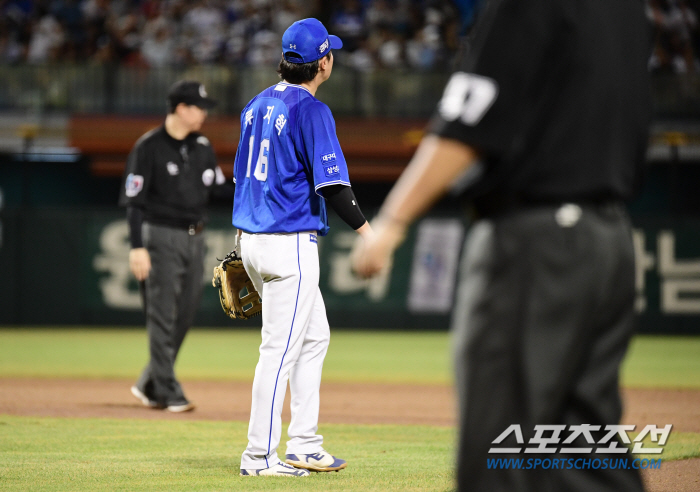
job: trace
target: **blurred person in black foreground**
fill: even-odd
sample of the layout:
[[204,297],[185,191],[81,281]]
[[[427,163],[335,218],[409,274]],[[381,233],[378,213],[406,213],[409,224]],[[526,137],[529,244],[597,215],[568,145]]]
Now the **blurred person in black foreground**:
[[[478,176],[464,194],[476,213],[466,244],[452,324],[457,389],[460,403],[460,431],[456,474],[460,491],[514,492],[639,491],[643,489],[638,470],[567,466],[576,459],[633,458],[628,454],[600,454],[600,447],[621,446],[617,438],[598,446],[595,454],[567,454],[563,447],[592,448],[608,434],[604,426],[618,423],[622,415],[617,373],[632,334],[635,271],[631,226],[623,203],[632,197],[638,186],[647,143],[650,108],[648,27],[642,0],[496,0],[487,3],[479,15],[459,69],[450,79],[425,137],[372,224],[377,236],[365,245],[358,243],[353,252],[354,268],[366,277],[383,269],[411,223],[419,217],[468,170]],[[556,469],[489,469],[486,458],[558,459]],[[551,454],[532,454],[524,450],[550,438]],[[518,425],[523,435],[496,442],[511,425]],[[489,454],[489,449],[515,446],[515,454]],[[563,443],[575,428],[586,430],[573,443]],[[538,434],[535,425],[560,426]]]

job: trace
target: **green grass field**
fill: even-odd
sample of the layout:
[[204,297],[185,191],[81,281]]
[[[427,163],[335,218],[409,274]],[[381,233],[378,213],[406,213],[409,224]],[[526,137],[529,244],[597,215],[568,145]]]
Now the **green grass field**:
[[[240,452],[245,445],[247,422],[217,422],[158,420],[71,419],[0,416],[0,490],[92,491],[97,490],[264,490],[353,491],[441,491],[452,490],[452,454],[455,430],[442,427],[373,425],[322,425],[319,432],[325,435],[326,446],[349,460],[350,466],[340,473],[318,474],[304,480],[239,478],[238,473]],[[78,328],[74,329],[0,329],[0,377],[57,377],[132,378],[140,371],[147,357],[144,329],[93,330]],[[335,381],[451,384],[448,335],[443,333],[385,333],[341,331],[334,333],[324,369],[324,381]],[[635,387],[700,388],[700,337],[670,337],[640,336],[635,339],[623,367],[623,385]],[[186,340],[177,369],[182,380],[252,380],[260,337],[259,332],[194,329]],[[675,432],[664,450],[663,461],[700,456],[700,434]]]
[[322,426],[319,430],[326,438],[328,449],[341,449],[351,466],[338,473],[315,474],[306,479],[240,477],[238,473],[240,454],[246,443],[247,422],[146,421],[140,420],[26,418],[0,416],[0,490],[26,491],[108,490],[146,491],[281,490],[332,491],[356,490],[373,491],[450,490],[452,482],[451,468],[452,429],[417,426],[355,426],[342,425]]
[[[115,329],[93,330],[81,328],[67,329],[0,329],[0,377],[56,377],[131,378],[142,369],[147,357],[147,339],[144,329]],[[333,333],[330,347],[324,367],[324,381],[334,381],[451,384],[451,363],[449,359],[449,336],[445,333],[421,332],[391,332],[339,331]],[[628,387],[700,388],[700,337],[637,336],[633,341],[622,370],[622,385]],[[195,329],[188,336],[177,365],[178,375],[185,379],[214,380],[252,380],[260,341],[259,330],[217,330]]]
[[[145,329],[90,330],[84,329],[61,329],[9,330],[0,330],[0,376],[119,378],[132,378],[143,368],[148,356]],[[392,382],[450,384],[451,378],[448,354],[448,336],[444,333],[388,333],[339,331],[333,334],[324,369],[324,381]],[[196,329],[189,333],[177,362],[178,376],[184,379],[215,380],[252,380],[261,339],[259,331],[208,330]]]

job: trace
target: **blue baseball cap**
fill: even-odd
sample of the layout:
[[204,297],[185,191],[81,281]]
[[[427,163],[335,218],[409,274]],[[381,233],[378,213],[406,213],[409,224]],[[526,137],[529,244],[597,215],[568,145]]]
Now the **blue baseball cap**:
[[326,29],[321,22],[314,18],[308,18],[294,22],[283,34],[282,41],[283,55],[286,61],[299,64],[312,62],[321,58],[327,54],[332,49],[338,49],[342,48],[343,44],[339,37],[333,35],[329,35]]

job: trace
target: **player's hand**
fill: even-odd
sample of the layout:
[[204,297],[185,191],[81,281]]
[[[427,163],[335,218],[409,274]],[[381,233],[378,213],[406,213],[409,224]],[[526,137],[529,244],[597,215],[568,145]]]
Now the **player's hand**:
[[130,250],[129,257],[129,264],[131,272],[133,273],[137,280],[142,281],[148,277],[151,269],[151,260],[147,249],[142,247],[143,248],[135,248]]
[[355,243],[350,256],[354,272],[364,278],[369,278],[377,275],[390,265],[395,250],[404,240],[406,229],[404,225],[399,223],[380,219],[373,221],[370,233],[364,234]]

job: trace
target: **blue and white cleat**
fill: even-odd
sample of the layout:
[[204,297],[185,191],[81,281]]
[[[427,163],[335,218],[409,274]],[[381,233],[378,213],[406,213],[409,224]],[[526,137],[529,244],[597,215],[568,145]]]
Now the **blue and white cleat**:
[[268,476],[291,477],[305,477],[311,474],[306,470],[296,468],[281,462],[268,468],[258,469],[240,469],[240,476]]
[[286,454],[286,463],[298,468],[319,472],[338,471],[347,467],[346,461],[335,457],[322,449],[320,452],[309,454]]

